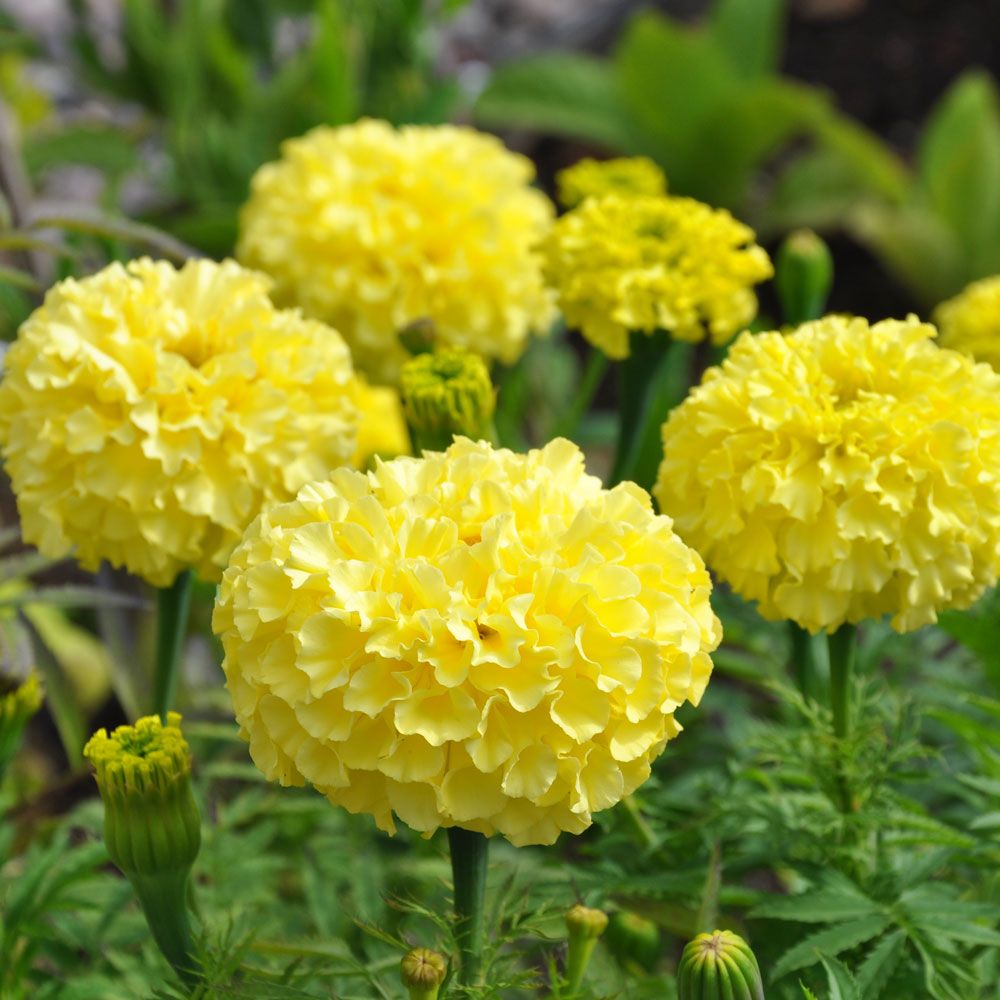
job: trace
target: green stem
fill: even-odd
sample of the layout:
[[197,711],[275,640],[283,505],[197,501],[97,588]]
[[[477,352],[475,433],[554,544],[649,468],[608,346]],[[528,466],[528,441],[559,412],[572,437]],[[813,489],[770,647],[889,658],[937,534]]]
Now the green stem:
[[158,590],[158,607],[153,709],[164,721],[175,700],[182,649],[188,621],[193,575],[191,570],[184,570],[178,575],[172,585]]
[[623,797],[621,804],[623,814],[640,844],[647,850],[651,850],[657,846],[658,842],[657,838],[651,827],[643,816],[633,795]]
[[788,626],[791,643],[791,669],[797,685],[802,696],[805,701],[810,701],[814,695],[816,667],[812,638],[809,632],[794,622],[789,621]]
[[857,646],[855,625],[844,624],[828,637],[830,672],[830,703],[833,721],[833,732],[837,742],[837,761],[838,783],[841,810],[845,813],[852,812],[852,802],[847,771],[847,741],[851,732],[851,692],[854,666]]
[[195,986],[200,977],[187,906],[188,879],[185,873],[168,872],[161,875],[145,876],[133,875],[130,879],[144,913],[148,925],[158,948],[186,985]]
[[577,938],[571,936],[567,953],[565,973],[565,988],[564,995],[574,997],[579,994],[589,962],[597,943],[597,937]]
[[609,358],[601,351],[595,348],[590,351],[579,387],[569,408],[555,424],[551,433],[551,438],[561,437],[572,438],[591,404],[608,368]]
[[478,982],[481,969],[484,929],[486,880],[488,859],[488,839],[481,834],[454,827],[448,830],[448,834],[454,885],[455,937],[461,955],[458,982],[462,985],[472,985]]
[[621,420],[618,447],[609,485],[630,480],[647,490],[653,486],[662,455],[661,427],[671,409],[682,400],[689,387],[690,365],[693,345],[672,340],[665,332],[659,331],[651,335],[633,332],[630,339],[630,353],[620,366],[621,385],[620,402]]

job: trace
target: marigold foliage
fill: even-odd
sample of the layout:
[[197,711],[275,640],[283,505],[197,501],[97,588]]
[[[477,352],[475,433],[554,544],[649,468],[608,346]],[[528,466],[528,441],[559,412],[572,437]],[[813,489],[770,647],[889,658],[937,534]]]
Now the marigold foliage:
[[710,581],[701,559],[675,536],[668,518],[654,515],[648,494],[628,482],[606,492],[597,478],[585,474],[580,450],[562,438],[524,456],[461,437],[446,451],[379,464],[367,475],[343,469],[303,489],[294,502],[266,510],[250,527],[223,577],[213,623],[226,648],[224,666],[238,721],[255,763],[269,778],[290,786],[310,782],[332,801],[356,813],[371,813],[382,830],[394,831],[394,815],[418,831],[454,826],[489,834],[499,832],[516,844],[551,843],[561,831],[580,832],[590,824],[592,812],[610,807],[647,779],[651,761],[680,729],[673,714],[684,701],[699,703],[722,630],[709,605]]
[[831,315],[785,336],[775,333],[740,336],[722,366],[713,368],[663,425],[664,455],[654,493],[683,538],[702,553],[711,568],[770,619],[790,619],[813,632],[890,614],[893,627],[902,632],[935,621],[939,610],[966,607],[996,581],[1000,563],[1000,375],[934,343],[935,329],[912,318],[869,325],[865,320]]
[[94,571],[103,559],[127,569],[157,586],[169,585],[180,570],[192,565],[205,580],[216,580],[246,526],[266,503],[290,499],[302,484],[353,458],[356,413],[351,386],[352,370],[346,345],[332,329],[270,304],[267,279],[230,262],[190,261],[179,270],[167,263],[141,259],[124,266],[115,263],[87,279],[62,281],[48,292],[44,304],[29,317],[7,355],[0,390],[0,444],[17,499],[24,538],[52,558],[74,553],[81,566]]
[[609,196],[588,199],[559,219],[545,244],[546,276],[557,291],[559,304],[568,323],[613,359],[628,356],[629,331],[653,332],[662,327],[678,340],[724,342],[754,319],[758,304],[751,286],[772,276],[772,267],[766,252],[754,243],[754,232],[725,212],[688,198]]
[[658,196],[666,193],[667,187],[666,177],[658,166],[648,157],[624,157],[605,160],[585,158],[558,173],[556,178],[559,202],[570,209],[590,197],[602,197],[609,194]]
[[553,317],[551,296],[544,285],[537,245],[551,224],[553,209],[546,196],[530,187],[535,170],[528,159],[508,151],[497,138],[467,128],[448,126],[407,126],[397,130],[382,121],[366,120],[339,128],[320,127],[283,145],[281,160],[264,165],[253,178],[250,198],[242,210],[238,258],[275,277],[277,298],[335,326],[348,339],[356,364],[379,381],[394,382],[407,355],[397,336],[414,322],[432,321],[436,345],[462,347],[510,364],[520,356],[531,332],[545,332]]
[[990,365],[1000,372],[1000,274],[971,283],[960,294],[938,306],[934,318],[940,332],[940,340],[942,345],[962,352]]

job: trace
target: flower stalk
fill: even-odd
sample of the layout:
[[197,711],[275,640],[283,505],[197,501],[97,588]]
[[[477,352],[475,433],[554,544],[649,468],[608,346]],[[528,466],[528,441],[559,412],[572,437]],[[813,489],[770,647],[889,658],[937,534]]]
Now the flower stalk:
[[459,950],[460,962],[458,980],[461,985],[473,985],[479,982],[481,971],[485,916],[485,899],[489,840],[479,833],[452,826],[448,832],[453,877],[455,918],[454,935]]
[[565,974],[565,985],[567,994],[574,997],[579,991],[596,944],[608,924],[608,916],[603,911],[577,904],[569,910],[566,916],[566,922],[568,930],[568,947]]
[[165,724],[176,697],[182,650],[189,617],[193,572],[189,569],[181,571],[171,585],[157,589],[157,628],[154,676],[153,708]]
[[847,772],[847,741],[850,737],[852,718],[851,693],[857,646],[856,627],[846,623],[828,636],[830,672],[830,703],[834,736],[837,742],[837,772],[838,794],[841,809],[845,814],[852,811],[853,805]]

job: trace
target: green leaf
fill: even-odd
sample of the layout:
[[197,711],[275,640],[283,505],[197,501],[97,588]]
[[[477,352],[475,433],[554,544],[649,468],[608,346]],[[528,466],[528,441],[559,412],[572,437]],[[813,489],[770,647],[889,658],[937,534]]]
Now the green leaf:
[[823,957],[821,961],[827,973],[830,996],[829,1000],[862,1000],[857,983],[849,970],[839,960]]
[[551,53],[510,63],[498,69],[477,101],[475,115],[481,123],[491,126],[511,126],[547,131],[555,134],[595,142],[619,151],[632,152],[635,146],[628,118],[609,65],[599,58],[567,53]]
[[946,611],[939,615],[938,626],[964,646],[973,652],[995,681],[1000,681],[1000,589],[995,588],[970,609],[963,611]]
[[880,137],[853,119],[831,108],[829,113],[814,120],[814,134],[822,149],[840,158],[841,162],[860,189],[896,204],[902,203],[909,195],[912,179],[904,163]]
[[795,970],[814,964],[824,956],[830,957],[877,937],[885,930],[888,924],[887,918],[881,915],[873,915],[834,926],[809,936],[785,952],[774,967],[773,974],[776,979]]
[[26,137],[23,149],[25,163],[29,171],[35,176],[49,169],[67,164],[76,164],[94,167],[111,176],[119,176],[133,170],[138,164],[138,154],[135,140],[119,127],[111,128],[98,125],[82,125],[44,133],[33,132]]
[[879,914],[880,907],[846,879],[838,876],[830,879],[828,884],[816,890],[792,896],[778,897],[762,902],[751,911],[751,916],[792,921],[828,923],[859,918]]
[[741,75],[751,79],[777,72],[781,57],[787,12],[787,0],[717,0],[708,25],[709,32],[716,44],[727,56],[730,62]]
[[907,936],[903,930],[896,930],[882,938],[868,955],[857,972],[857,982],[864,1000],[877,1000],[897,967],[903,955]]

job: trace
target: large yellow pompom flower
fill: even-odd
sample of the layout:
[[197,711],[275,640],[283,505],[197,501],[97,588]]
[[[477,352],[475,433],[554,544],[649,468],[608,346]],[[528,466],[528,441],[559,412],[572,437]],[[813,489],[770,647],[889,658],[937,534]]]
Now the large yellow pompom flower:
[[772,267],[766,252],[754,242],[754,232],[727,213],[688,198],[612,195],[587,199],[559,219],[544,245],[547,278],[556,290],[566,321],[611,358],[620,359],[629,355],[629,331],[653,332],[665,328],[676,340],[725,342],[753,319],[758,307],[753,285],[771,277]]
[[942,345],[972,356],[977,360],[988,363],[1000,372],[1000,275],[971,283],[960,294],[938,306],[934,318],[940,332]]
[[516,844],[551,843],[561,831],[580,832],[590,824],[592,812],[610,807],[647,778],[651,761],[679,728],[673,713],[685,700],[697,704],[708,681],[721,629],[709,606],[710,581],[700,557],[676,538],[668,518],[653,514],[649,495],[627,482],[610,491],[584,472],[580,450],[562,438],[524,456],[459,437],[447,450],[379,464],[367,475],[343,469],[302,489],[295,501],[266,510],[250,527],[223,577],[213,623],[225,646],[224,666],[238,721],[258,768],[286,786],[310,782],[333,802],[357,813],[371,813],[380,827],[392,831],[395,816],[420,832],[455,826],[487,834],[498,831]]
[[216,580],[245,528],[265,503],[290,499],[303,484],[352,459],[356,436],[352,369],[346,345],[333,330],[290,311],[276,311],[268,297],[268,279],[230,262],[190,261],[181,268],[145,259],[109,266],[92,277],[58,283],[24,325],[6,356],[0,388],[0,444],[16,496],[25,540],[54,558],[73,553],[83,567],[95,570],[103,559],[138,574],[155,586],[168,586],[181,570],[192,565],[205,580]]
[[912,318],[869,325],[864,319],[831,316],[789,333],[743,334],[721,367],[711,368],[663,428],[664,456],[654,493],[663,511],[674,518],[679,535],[703,554],[710,567],[771,619],[790,619],[815,632],[890,614],[894,628],[904,631],[935,621],[939,610],[966,607],[996,581],[1000,565],[1000,374],[934,342],[935,329]]
[[465,348],[509,364],[520,356],[531,332],[545,332],[553,317],[552,299],[543,282],[537,245],[550,226],[553,210],[545,196],[529,186],[535,171],[529,160],[507,150],[497,138],[467,128],[448,126],[407,126],[397,130],[383,121],[368,120],[338,128],[321,127],[283,144],[281,160],[264,165],[253,178],[250,198],[242,210],[238,257],[274,277],[278,302],[302,307],[308,314],[331,323],[347,337],[357,366],[381,381],[394,381],[407,355],[397,335],[414,322],[431,320],[436,345]]

